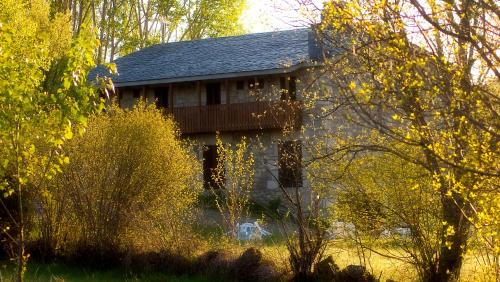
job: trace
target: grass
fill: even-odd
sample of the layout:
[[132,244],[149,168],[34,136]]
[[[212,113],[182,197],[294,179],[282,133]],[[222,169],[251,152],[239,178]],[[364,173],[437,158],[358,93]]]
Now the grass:
[[[149,273],[135,274],[127,272],[122,269],[112,269],[105,271],[90,270],[72,266],[57,263],[45,264],[30,262],[27,268],[26,281],[69,281],[73,282],[96,281],[161,281],[184,282],[206,282],[214,280],[207,277],[194,275],[176,276],[160,273]],[[369,271],[382,281],[389,279],[397,281],[417,281],[417,276],[415,270],[409,265],[397,260],[371,253],[367,255],[367,264]],[[342,268],[352,264],[361,264],[355,248],[344,242],[339,241],[334,243],[326,250],[325,255],[332,255],[336,263]],[[478,261],[476,256],[468,255],[465,260],[462,272],[461,281],[494,281],[494,273],[490,271],[483,269]],[[283,271],[287,271],[286,267],[288,259],[288,254],[284,244],[268,244],[264,243],[257,246],[261,250],[266,258],[275,262],[277,266],[281,266]],[[12,262],[4,262],[0,261],[0,281],[11,281],[14,274],[14,266]],[[241,252],[251,245],[245,244],[243,245],[226,245],[233,253]]]
[[[396,281],[418,281],[417,273],[412,266],[399,260],[386,257],[373,253],[365,253],[366,257],[366,264],[369,271],[382,281],[386,281],[388,279],[392,279]],[[461,275],[460,281],[495,282],[494,272],[489,269],[485,269],[484,264],[478,254],[471,253],[465,257]],[[338,266],[342,269],[349,265],[353,264],[357,265],[362,264],[355,248],[352,244],[343,240],[334,240],[325,252],[325,257],[331,255]],[[279,265],[286,265],[288,258],[288,253],[284,244],[264,244],[261,249],[266,257],[274,261]],[[394,248],[393,253],[398,253],[398,249]]]
[[[54,263],[50,264],[41,264],[30,262],[26,276],[26,281],[146,281],[202,282],[215,280],[207,277],[197,275],[176,276],[160,273],[150,273],[134,274],[121,269],[113,269],[105,271],[88,270],[77,267]],[[198,229],[199,233],[204,235],[205,240],[213,241],[200,249],[200,253],[214,248],[223,249],[237,256],[250,247],[256,247],[261,250],[265,258],[275,262],[281,271],[290,273],[288,267],[288,252],[285,245],[285,239],[278,233],[259,242],[232,242],[224,239],[219,228]],[[369,271],[382,281],[389,279],[397,281],[418,281],[417,274],[414,268],[409,264],[373,253],[366,253],[366,264]],[[331,255],[341,269],[351,264],[364,264],[360,260],[355,246],[352,242],[345,240],[333,240],[325,252],[325,257]],[[484,263],[475,252],[466,256],[462,270],[461,281],[495,281],[494,272],[483,268]],[[12,263],[0,261],[0,282],[9,281],[15,271]],[[396,246],[384,245],[395,253],[401,252]]]
[[[375,253],[365,252],[366,260],[366,264],[369,271],[382,281],[389,279],[397,281],[418,281],[416,270],[412,265],[398,260],[379,255]],[[221,247],[235,254],[239,254],[249,247],[254,246],[260,249],[266,258],[275,262],[284,272],[288,272],[288,252],[285,245],[285,238],[281,233],[276,233],[269,237],[265,237],[261,242],[239,242],[239,244],[230,244],[228,240]],[[331,255],[341,269],[352,264],[358,265],[364,263],[360,261],[356,247],[352,242],[346,239],[333,240],[325,252],[325,257]],[[484,282],[495,281],[494,272],[484,268],[485,262],[483,262],[477,251],[473,251],[465,257],[461,277],[461,281],[473,281]],[[200,231],[206,235],[210,234],[210,238],[220,238],[221,233],[220,228],[213,228]],[[399,247],[388,242],[383,242],[384,249],[390,249],[393,254],[399,254],[404,257]],[[379,251],[383,251],[381,245]]]
[[[58,282],[67,281],[71,282],[104,281],[114,282],[123,281],[150,281],[193,282],[207,282],[213,280],[200,276],[176,276],[160,273],[151,273],[135,274],[129,273],[121,269],[114,269],[103,271],[90,270],[56,263],[44,264],[32,262],[28,264],[25,281],[51,281]],[[14,280],[14,265],[10,262],[0,262],[0,281],[9,281]]]

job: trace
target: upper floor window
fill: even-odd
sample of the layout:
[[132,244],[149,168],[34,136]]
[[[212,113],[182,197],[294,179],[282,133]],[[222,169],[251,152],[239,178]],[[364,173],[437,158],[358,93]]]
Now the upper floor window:
[[296,85],[296,77],[291,76],[293,77],[280,77],[280,84],[281,100],[288,100],[288,99],[292,100],[296,100],[296,94],[297,90]]
[[248,80],[248,88],[252,90],[257,89],[263,89],[264,87],[264,79],[261,78],[257,79],[256,79],[253,78]]
[[217,82],[218,83],[207,83],[206,86],[206,104],[209,105],[214,105],[221,104],[221,84]]
[[254,89],[255,87],[255,80],[253,79],[249,79],[248,82],[248,89]]
[[139,88],[134,88],[133,91],[133,98],[135,99],[139,99],[141,95],[141,89]]
[[283,141],[278,144],[278,163],[279,167],[278,176],[280,184],[284,187],[302,187],[302,146],[301,141]]
[[296,79],[295,77],[291,77],[289,78],[288,93],[291,100],[296,100]]
[[244,88],[244,81],[242,80],[238,80],[236,83],[236,89],[239,90],[243,90]]
[[157,107],[162,108],[168,108],[169,106],[169,92],[167,87],[160,87],[154,89],[154,94],[156,101],[156,103]]
[[118,103],[120,106],[123,98],[122,89],[118,88],[116,88],[116,92],[118,100]]
[[257,82],[257,88],[262,89],[264,88],[265,84],[264,79],[258,79]]

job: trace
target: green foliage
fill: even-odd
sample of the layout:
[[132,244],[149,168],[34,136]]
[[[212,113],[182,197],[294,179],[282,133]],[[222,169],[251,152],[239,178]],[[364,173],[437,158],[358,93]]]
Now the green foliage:
[[[242,28],[239,19],[246,4],[245,0],[202,0],[197,3],[195,10],[191,12],[193,16],[189,16],[187,21],[189,26],[186,30],[184,39],[198,39],[206,37],[217,37],[235,35],[242,33]],[[188,20],[192,17],[193,20]]]
[[[352,160],[367,154],[387,153],[426,172],[422,177],[416,190],[427,192],[429,184],[439,197],[439,201],[425,200],[428,205],[438,205],[441,224],[437,228],[440,238],[434,252],[438,255],[432,266],[422,266],[430,270],[426,279],[448,281],[458,279],[464,255],[466,251],[471,227],[481,234],[489,250],[491,260],[499,268],[500,249],[495,247],[499,239],[498,184],[499,175],[498,164],[498,90],[490,86],[500,78],[498,50],[498,25],[492,24],[498,21],[497,5],[490,1],[453,1],[361,1],[328,1],[322,13],[322,22],[318,29],[331,49],[339,51],[324,61],[327,67],[323,81],[324,89],[331,89],[327,106],[322,110],[340,126],[331,130],[325,138],[327,146],[318,150],[315,158],[332,160],[332,165],[353,165]],[[413,184],[405,188],[411,191]]]
[[[362,248],[373,249],[379,249],[379,253],[391,256],[416,267],[421,279],[424,279],[424,274],[427,270],[421,269],[435,264],[440,238],[440,228],[442,224],[440,220],[440,194],[433,189],[431,178],[426,171],[416,165],[404,161],[389,154],[381,153],[377,154],[368,154],[353,161],[346,171],[343,165],[335,166],[321,165],[330,168],[315,175],[324,179],[330,177],[334,178],[340,174],[345,174],[335,182],[338,190],[330,191],[335,199],[335,205],[331,207],[332,218],[338,221],[347,221],[352,223],[355,227],[351,235]],[[405,228],[412,233],[404,235],[397,233],[399,228]],[[399,253],[394,253],[393,248],[401,249]]]
[[179,133],[173,121],[163,117],[159,110],[141,103],[133,110],[124,110],[114,106],[110,107],[107,113],[96,114],[90,118],[85,134],[76,137],[64,146],[64,151],[71,161],[50,185],[55,186],[45,194],[39,194],[36,199],[42,206],[39,226],[42,230],[42,239],[56,249],[62,248],[70,251],[75,247],[99,251],[114,251],[126,248],[137,248],[142,251],[189,247],[180,244],[190,239],[189,225],[193,217],[194,208],[201,185],[197,179],[199,165],[187,144],[179,140]]
[[[92,51],[97,43],[90,32],[86,31],[72,41],[66,15],[56,15],[53,19],[49,19],[47,5],[42,1],[34,1],[29,5],[16,1],[2,1],[0,8],[0,42],[2,47],[0,55],[0,149],[2,153],[2,166],[0,170],[0,177],[8,171],[15,174],[21,185],[25,185],[33,174],[44,172],[48,178],[60,170],[60,164],[66,161],[63,155],[37,155],[37,145],[46,147],[50,150],[56,150],[66,140],[71,139],[75,130],[80,126],[85,124],[86,115],[100,106],[101,102],[93,88],[86,85],[86,72],[93,66]],[[60,64],[64,71],[52,85],[48,85],[46,74],[55,64]],[[13,192],[13,186],[3,182],[2,188],[5,196]],[[45,170],[36,171],[47,166]]]
[[223,144],[221,139],[218,136],[216,142],[218,155],[217,160],[217,165],[213,175],[214,180],[219,188],[211,190],[215,196],[216,205],[222,216],[225,224],[226,230],[230,230],[233,237],[236,237],[237,231],[237,226],[244,216],[248,216],[248,207],[250,203],[250,195],[254,180],[254,157],[249,145],[244,137],[234,147],[230,144]]
[[[7,0],[0,2],[0,190],[3,198],[16,193],[17,200],[18,220],[14,223],[18,234],[6,235],[16,237],[17,245],[18,280],[23,280],[24,262],[28,257],[24,252],[24,219],[23,196],[24,190],[34,184],[34,179],[51,178],[60,171],[63,164],[68,162],[68,158],[60,153],[60,147],[66,141],[72,138],[75,131],[82,128],[89,113],[100,108],[102,103],[94,88],[87,84],[86,75],[89,69],[94,66],[93,51],[97,43],[92,33],[84,27],[78,37],[72,39],[67,15],[57,14],[49,17],[49,4],[42,0],[24,1]],[[59,71],[48,76],[56,65]]]
[[71,15],[70,19],[74,35],[80,34],[83,25],[93,26],[98,32],[98,37],[101,44],[97,47],[95,56],[98,63],[103,63],[111,61],[118,55],[122,56],[145,47],[162,42],[166,42],[232,35],[241,33],[242,29],[239,20],[241,13],[245,6],[245,0],[126,0],[105,0],[101,1],[85,0],[80,0],[77,5],[68,5],[68,1],[56,0],[50,0],[52,12],[62,12]]

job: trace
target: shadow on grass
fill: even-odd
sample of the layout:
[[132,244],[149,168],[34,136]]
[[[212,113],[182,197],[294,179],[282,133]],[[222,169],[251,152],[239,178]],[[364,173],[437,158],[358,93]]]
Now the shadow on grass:
[[[192,282],[206,282],[214,280],[198,275],[188,275],[176,276],[157,272],[139,273],[131,273],[119,268],[107,270],[96,270],[76,267],[58,263],[43,264],[34,262],[30,262],[27,267],[27,271],[25,277],[27,281],[69,281],[73,282],[102,281],[153,281]],[[3,281],[14,281],[15,269],[15,265],[9,261],[0,261],[0,276]]]

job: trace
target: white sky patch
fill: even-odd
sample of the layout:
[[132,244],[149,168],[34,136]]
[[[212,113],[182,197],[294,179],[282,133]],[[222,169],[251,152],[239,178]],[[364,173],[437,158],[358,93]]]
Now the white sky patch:
[[322,6],[322,2],[317,0],[247,0],[247,7],[240,19],[246,32],[251,33],[291,29],[308,26],[313,22],[317,22],[319,10]]

